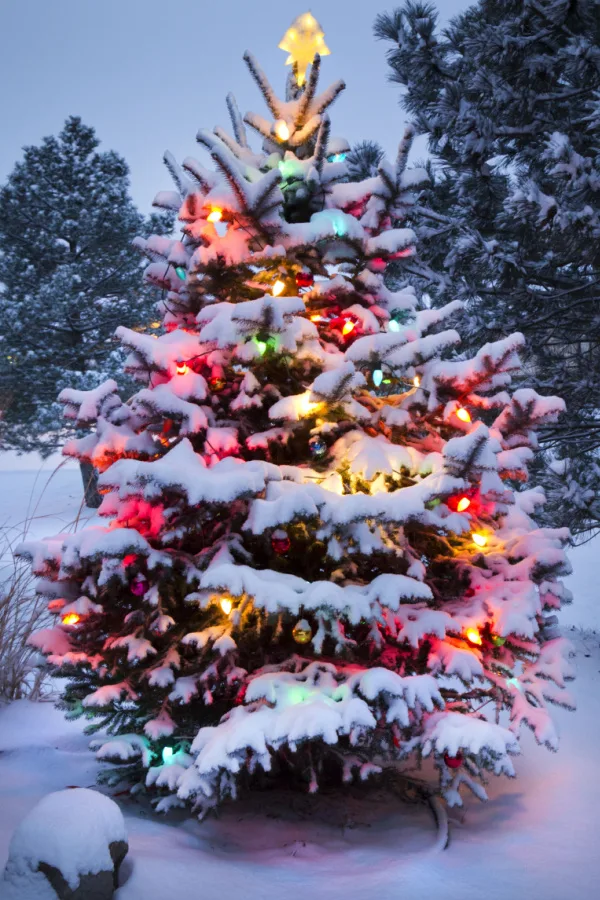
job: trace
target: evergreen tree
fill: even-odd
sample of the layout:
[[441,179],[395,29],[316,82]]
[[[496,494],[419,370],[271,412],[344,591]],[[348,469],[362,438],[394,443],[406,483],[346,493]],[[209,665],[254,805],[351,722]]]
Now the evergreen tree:
[[[85,715],[110,736],[98,744],[98,757],[114,763],[103,776],[157,792],[158,809],[189,803],[202,815],[262,771],[291,775],[312,792],[335,771],[346,781],[378,772],[383,764],[432,756],[448,803],[460,803],[461,785],[483,798],[485,773],[512,775],[519,727],[529,724],[541,744],[557,747],[548,703],[571,704],[563,679],[572,677],[566,641],[552,635],[552,614],[569,596],[558,578],[569,569],[563,549],[569,532],[537,527],[532,516],[545,498],[535,487],[515,493],[534,454],[536,429],[556,419],[563,402],[510,386],[524,338],[518,334],[484,346],[469,360],[455,358],[459,335],[449,326],[462,304],[420,310],[413,287],[386,288],[383,277],[390,262],[415,260],[414,232],[402,224],[425,173],[406,169],[410,134],[401,142],[396,164],[381,161],[376,175],[350,182],[341,142],[331,139],[327,112],[344,83],[317,92],[320,57],[316,54],[306,82],[296,66],[282,102],[252,56],[244,59],[268,106],[270,119],[249,112],[243,120],[231,95],[227,98],[234,133],[199,131],[197,140],[215,162],[212,170],[188,156],[182,166],[166,156],[177,190],[159,193],[156,204],[179,211],[181,239],[153,237],[139,243],[151,259],[146,276],[164,289],[164,332],[155,338],[121,326],[117,334],[129,352],[127,367],[143,387],[124,405],[112,380],[92,391],[64,390],[61,397],[68,417],[91,428],[89,436],[69,442],[64,452],[98,466],[106,525],[24,546],[58,621],[32,639],[59,674],[69,678],[62,703],[72,716]],[[262,151],[251,149],[244,122],[262,136]],[[308,13],[295,28],[319,28]]]
[[423,262],[413,268],[413,279],[439,303],[455,297],[467,301],[468,318],[462,335],[469,350],[518,328],[528,340],[523,376],[541,391],[557,391],[567,402],[567,415],[541,432],[547,466],[544,478],[549,496],[546,519],[568,523],[576,534],[600,527],[600,432],[598,421],[600,370],[600,103],[600,19],[596,0],[481,0],[439,32],[433,5],[409,1],[393,13],[377,17],[376,35],[394,44],[388,55],[392,79],[405,87],[400,101],[420,132],[427,132],[434,160],[432,185],[421,197],[415,211]]
[[25,148],[23,161],[18,162],[0,193],[0,446],[49,453],[64,440],[65,432],[56,398],[61,387],[70,384],[83,389],[91,389],[122,370],[122,357],[112,337],[118,323],[148,327],[155,296],[143,282],[140,258],[131,244],[136,234],[168,227],[168,223],[155,215],[146,223],[129,196],[128,170],[125,161],[113,151],[97,152],[99,142],[93,129],[83,124],[78,117],[70,117],[58,137],[46,137],[40,145]]

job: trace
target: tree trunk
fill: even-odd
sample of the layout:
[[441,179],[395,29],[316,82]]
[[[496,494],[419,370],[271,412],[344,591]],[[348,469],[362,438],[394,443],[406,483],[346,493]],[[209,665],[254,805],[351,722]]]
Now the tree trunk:
[[84,461],[80,461],[80,469],[83,483],[85,503],[89,508],[98,508],[102,502],[102,498],[97,489],[98,473],[91,463]]

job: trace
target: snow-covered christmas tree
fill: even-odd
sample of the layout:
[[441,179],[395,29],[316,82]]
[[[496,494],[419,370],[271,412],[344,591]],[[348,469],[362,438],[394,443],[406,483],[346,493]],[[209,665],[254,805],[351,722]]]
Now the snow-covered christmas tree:
[[[434,760],[445,799],[459,804],[462,784],[483,798],[486,773],[511,775],[523,723],[550,749],[558,744],[547,703],[572,705],[564,681],[572,676],[566,642],[552,634],[554,613],[569,596],[559,579],[566,571],[567,531],[537,527],[534,512],[545,500],[539,488],[524,487],[539,425],[555,420],[563,401],[510,386],[523,340],[519,333],[483,347],[474,358],[462,358],[453,320],[460,316],[461,303],[430,310],[409,287],[392,292],[384,281],[387,263],[414,257],[414,234],[402,224],[425,175],[407,166],[411,135],[405,134],[395,164],[382,161],[375,177],[350,182],[347,170],[348,143],[332,136],[327,112],[344,84],[318,91],[321,55],[328,52],[319,25],[308,12],[297,19],[282,41],[292,63],[285,100],[279,99],[251,54],[244,57],[271,116],[240,115],[233,96],[226,98],[234,133],[200,131],[197,139],[215,166],[165,157],[177,191],[159,193],[155,205],[179,212],[181,238],[155,237],[137,242],[151,260],[146,277],[162,288],[163,333],[157,336],[120,328],[117,335],[130,353],[127,366],[143,387],[124,405],[112,380],[93,391],[63,390],[66,415],[91,432],[67,445],[64,453],[97,466],[107,525],[24,545],[58,622],[33,638],[57,673],[68,678],[63,706],[110,735],[97,748],[111,778],[156,790],[158,808],[190,803],[201,815],[264,771],[291,774],[312,792],[336,771],[345,782],[403,761]],[[246,124],[263,138],[260,151],[250,148]]]

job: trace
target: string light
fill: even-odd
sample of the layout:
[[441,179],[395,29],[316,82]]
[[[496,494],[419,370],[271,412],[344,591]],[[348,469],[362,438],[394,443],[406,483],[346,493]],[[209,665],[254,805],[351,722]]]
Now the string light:
[[179,278],[184,281],[186,280],[187,273],[185,268],[181,266],[176,266],[175,271]]
[[488,542],[488,538],[486,534],[474,532],[471,536],[473,541],[478,547],[482,548],[486,546]]
[[457,503],[457,512],[463,512],[467,510],[471,504],[471,502],[469,498],[465,496],[460,498]]
[[352,321],[348,320],[343,326],[342,330],[342,334],[345,336],[349,334],[354,330],[355,326],[356,323]]
[[460,406],[456,411],[456,415],[458,419],[466,423],[471,423],[471,416],[468,410]]
[[401,327],[399,322],[395,319],[391,319],[388,323],[388,331],[395,332],[399,332]]
[[275,134],[280,141],[284,142],[288,140],[290,136],[290,130],[286,122],[282,119],[276,122],[274,128]]
[[415,376],[413,379],[413,384],[415,387],[419,387],[421,382],[420,376],[416,375]]
[[380,369],[375,369],[372,374],[372,380],[375,387],[379,387],[383,380],[383,371]]
[[161,322],[159,321],[154,321],[156,322],[152,322],[150,327],[154,329],[156,329],[160,328],[161,324]]
[[262,340],[255,339],[255,344],[257,348],[259,355],[262,356],[265,354],[267,347],[267,343],[264,341],[260,341]]
[[471,644],[478,645],[482,645],[482,639],[478,629],[474,627],[472,627],[466,630],[466,638]]
[[166,746],[162,752],[162,756],[163,764],[168,765],[173,761],[174,753],[174,749],[170,746]]
[[220,601],[221,608],[225,615],[230,615],[232,608],[232,600],[225,598]]
[[346,159],[347,153],[343,152],[339,152],[341,153],[336,153],[331,155],[327,158],[329,163],[333,163],[342,162]]
[[207,222],[215,223],[221,221],[223,214],[222,208],[217,207],[211,207],[211,211],[207,217]]
[[71,626],[79,623],[81,619],[81,616],[73,612],[74,613],[69,613],[63,616],[61,621],[63,625]]
[[187,364],[182,362],[176,364],[176,372],[178,375],[182,375],[186,374],[189,370]]
[[272,295],[276,297],[282,294],[286,286],[284,281],[278,279],[272,286]]
[[325,320],[324,319],[324,317],[319,314],[314,314],[310,316],[310,320],[313,322],[317,322]]

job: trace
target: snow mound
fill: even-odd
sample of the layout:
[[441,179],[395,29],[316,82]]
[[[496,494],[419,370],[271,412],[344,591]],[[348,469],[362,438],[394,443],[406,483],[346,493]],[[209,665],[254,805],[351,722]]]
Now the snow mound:
[[128,842],[123,815],[115,802],[96,791],[84,788],[53,792],[43,798],[18,826],[11,840],[5,877],[8,882],[18,882],[33,875],[41,863],[45,863],[59,870],[72,889],[76,888],[82,874],[95,874],[102,871],[113,871],[113,861],[108,847],[111,843],[119,841]]

